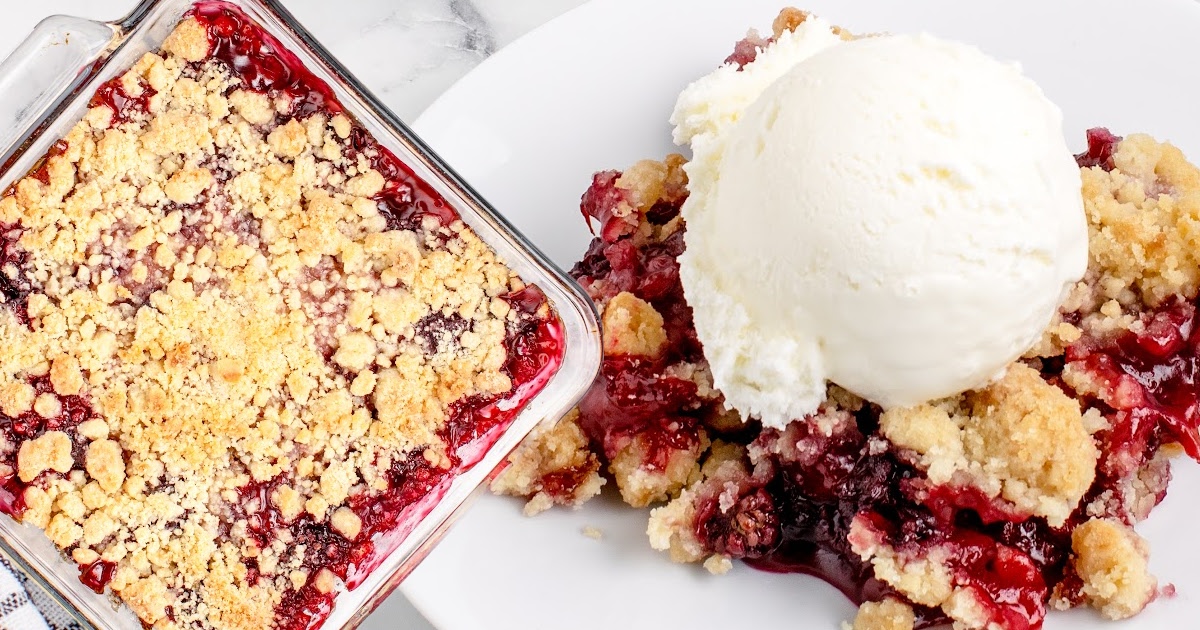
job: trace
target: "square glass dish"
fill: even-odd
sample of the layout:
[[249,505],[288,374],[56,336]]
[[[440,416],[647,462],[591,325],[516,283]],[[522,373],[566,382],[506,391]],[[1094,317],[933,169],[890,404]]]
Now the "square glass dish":
[[146,0],[122,21],[103,23],[61,16],[49,18],[0,66],[0,166],[0,510],[0,548],[82,621],[98,629],[185,628],[312,630],[356,627],[421,560],[480,486],[532,428],[566,413],[594,380],[600,358],[599,328],[593,303],[340,65],[275,0]]

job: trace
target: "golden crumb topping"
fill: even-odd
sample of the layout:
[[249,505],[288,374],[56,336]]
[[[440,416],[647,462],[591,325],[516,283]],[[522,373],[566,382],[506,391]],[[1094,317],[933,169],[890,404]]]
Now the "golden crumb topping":
[[1109,169],[1099,166],[1082,168],[1082,191],[1089,228],[1089,268],[1084,280],[1077,284],[1061,305],[1061,316],[1055,318],[1038,344],[1027,353],[1028,358],[1061,356],[1067,347],[1087,334],[1093,340],[1103,342],[1138,325],[1138,314],[1159,306],[1174,295],[1192,301],[1200,289],[1200,170],[1186,160],[1181,151],[1168,143],[1160,143],[1143,134],[1133,134],[1116,144]]
[[687,486],[666,504],[651,510],[647,531],[652,548],[668,552],[672,561],[683,563],[704,561],[705,568],[712,574],[722,574],[728,571],[730,559],[723,554],[712,554],[696,536],[695,522],[698,502],[714,486],[719,488],[723,496],[717,498],[717,507],[724,513],[737,498],[738,484],[734,481],[749,476],[746,448],[740,445],[717,441],[712,443],[703,464],[690,472]]
[[912,630],[915,625],[915,614],[911,606],[895,599],[889,598],[876,602],[865,602],[859,608],[852,625],[847,626],[847,630]]
[[[888,545],[881,534],[860,515],[851,524],[848,540],[853,551],[870,564],[875,578],[887,584],[915,604],[941,609],[954,623],[954,628],[961,630],[992,630],[991,618],[980,599],[976,587],[957,578],[948,567],[957,550],[944,546],[932,546],[917,553],[902,552]],[[894,614],[898,614],[904,620],[902,611],[890,610]]]
[[651,242],[659,242],[682,227],[682,218],[678,217],[661,226],[640,219],[660,204],[678,204],[688,196],[687,176],[683,168],[687,160],[680,154],[670,154],[662,161],[642,160],[627,168],[614,183],[616,188],[625,192],[628,196],[613,207],[614,216],[637,220],[637,231],[634,235],[634,242],[639,245]]
[[360,535],[363,519],[345,504],[352,495],[385,491],[389,467],[411,456],[444,463],[446,446],[438,436],[453,403],[471,395],[507,393],[513,385],[504,371],[507,324],[518,316],[502,298],[523,285],[466,225],[427,219],[414,229],[392,228],[375,199],[387,182],[373,166],[376,149],[352,147],[350,119],[320,113],[288,118],[288,102],[247,90],[224,64],[210,59],[208,32],[196,19],[185,19],[165,42],[161,54],[147,54],[118,82],[129,95],[150,95],[144,111],[116,112],[102,104],[91,110],[46,162],[44,179],[28,175],[0,200],[0,215],[25,262],[0,269],[11,282],[28,282],[27,323],[15,308],[0,309],[0,411],[13,417],[33,411],[49,419],[64,414],[76,395],[90,401],[96,415],[74,430],[48,431],[18,447],[16,476],[26,484],[24,521],[41,528],[72,557],[114,564],[110,585],[148,625],[241,630],[271,628],[283,594],[311,583],[325,592],[337,587],[335,575],[307,576],[304,547],[254,536],[246,514],[269,506],[240,493],[256,484],[275,484],[267,500],[286,523],[306,515],[351,541]]
[[860,516],[854,519],[848,537],[852,550],[872,566],[875,577],[891,586],[915,603],[926,606],[937,607],[950,600],[955,588],[953,577],[948,567],[948,557],[945,549],[935,548],[925,556],[910,556],[899,552],[886,544],[882,535]]
[[494,493],[525,497],[529,500],[524,511],[528,515],[534,515],[556,504],[579,506],[600,492],[606,481],[599,473],[600,465],[598,457],[590,451],[587,437],[578,424],[579,410],[573,410],[555,424],[537,428],[509,457],[509,465],[490,485]]
[[[786,32],[794,31],[814,14],[792,7],[784,7],[773,21],[772,26],[773,37],[777,39]],[[831,31],[842,39],[848,41],[866,36],[856,35],[834,24]]]
[[975,486],[991,497],[1001,497],[1021,510],[1046,517],[1052,525],[1061,525],[1075,508],[1092,483],[1099,452],[1085,426],[1078,402],[1041,378],[1037,371],[1019,363],[1010,366],[1004,377],[987,388],[941,402],[885,411],[881,418],[881,433],[899,448],[913,452],[932,484],[963,484]]
[[809,18],[812,14],[794,7],[785,7],[776,17],[773,21],[772,26],[773,37],[778,38],[786,32],[793,32]]
[[699,468],[699,461],[709,445],[707,437],[702,431],[698,440],[675,448],[668,449],[665,464],[660,466],[647,466],[644,462],[653,461],[650,455],[658,447],[652,443],[653,437],[638,435],[613,457],[609,467],[623,500],[632,507],[645,507],[657,502],[668,500],[680,491],[688,483]]
[[690,490],[684,489],[679,496],[663,506],[657,507],[651,511],[647,529],[647,533],[651,547],[656,550],[668,552],[670,558],[673,562],[684,563],[699,562],[709,556],[700,540],[696,538],[694,525],[696,516],[696,498]]
[[1129,305],[1141,302],[1153,307],[1172,296],[1179,295],[1189,300],[1195,297],[1200,280],[1200,170],[1188,162],[1180,150],[1169,144],[1157,142],[1145,135],[1135,134],[1118,143],[1112,159],[1115,168],[1108,170],[1099,167],[1083,168],[1083,193],[1090,229],[1091,272],[1097,276],[1096,285],[1105,298]]
[[686,160],[681,155],[673,154],[662,161],[648,160],[641,160],[624,171],[615,183],[618,188],[631,192],[629,212],[638,211],[644,213],[660,202],[671,203],[681,200],[687,196],[687,177],[682,167]]
[[1124,619],[1137,614],[1156,596],[1158,582],[1148,571],[1149,544],[1128,526],[1110,519],[1093,519],[1075,528],[1072,533],[1073,566],[1083,583],[1082,592],[1088,603],[1110,619]]
[[606,355],[623,355],[653,357],[658,356],[667,341],[663,318],[652,305],[628,292],[621,292],[608,301],[602,317],[603,335],[603,348]]

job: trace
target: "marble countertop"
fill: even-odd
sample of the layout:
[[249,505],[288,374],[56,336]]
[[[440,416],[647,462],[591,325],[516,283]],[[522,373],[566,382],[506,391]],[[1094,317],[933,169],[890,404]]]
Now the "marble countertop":
[[[340,0],[282,0],[283,4],[366,85],[406,121],[410,121],[449,86],[490,54],[541,24],[578,5],[585,0]],[[0,54],[7,55],[44,16],[64,14],[110,21],[126,14],[136,5],[136,0],[42,0],[33,3],[6,2],[4,21],[0,21]]]
[[[282,0],[289,9],[346,66],[404,120],[411,121],[443,91],[489,55],[539,25],[585,1],[579,0],[378,0]],[[135,0],[42,0],[32,3],[6,2],[4,21],[0,21],[0,56],[6,56],[42,18],[57,13],[104,20],[118,19],[135,6]],[[361,630],[433,630],[430,626],[398,592],[364,623]]]

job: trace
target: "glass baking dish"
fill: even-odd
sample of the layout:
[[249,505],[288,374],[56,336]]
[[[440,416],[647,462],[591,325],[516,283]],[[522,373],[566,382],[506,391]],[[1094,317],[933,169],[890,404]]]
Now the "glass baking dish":
[[[494,210],[299,25],[283,6],[275,0],[228,0],[298,57],[304,66],[330,87],[346,112],[453,206],[465,222],[528,283],[538,285],[556,311],[563,335],[561,367],[502,433],[485,435],[469,446],[462,459],[467,470],[452,480],[443,494],[433,493],[416,509],[428,509],[397,546],[383,557],[376,569],[351,590],[341,594],[322,628],[355,628],[394,590],[446,531],[454,519],[515,446],[540,422],[553,422],[573,406],[593,380],[600,362],[599,326],[593,304],[579,288]],[[128,69],[146,52],[157,50],[182,16],[193,7],[194,0],[145,0],[123,19],[107,23],[63,16],[47,17],[0,67],[0,120],[7,122],[0,132],[0,190],[6,189],[29,171],[86,112],[89,99],[98,86]],[[142,624],[128,608],[117,605],[111,596],[96,594],[80,582],[78,566],[64,557],[41,531],[0,516],[0,548],[86,625],[102,630],[141,630]]]

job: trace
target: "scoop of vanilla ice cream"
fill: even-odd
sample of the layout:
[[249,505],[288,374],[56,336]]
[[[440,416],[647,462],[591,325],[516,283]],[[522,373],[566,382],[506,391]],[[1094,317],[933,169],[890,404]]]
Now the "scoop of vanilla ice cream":
[[885,407],[914,405],[980,386],[995,378],[1039,338],[1069,288],[1082,277],[1087,265],[1087,233],[1079,171],[1063,138],[1061,113],[1016,66],[996,61],[975,48],[922,35],[882,36],[843,42],[826,22],[811,17],[794,32],[784,34],[740,72],[725,66],[684,90],[673,116],[677,141],[691,143],[694,157],[688,168],[691,194],[684,206],[686,251],[680,260],[682,281],[715,382],[730,406],[775,428],[818,409],[828,380]]

